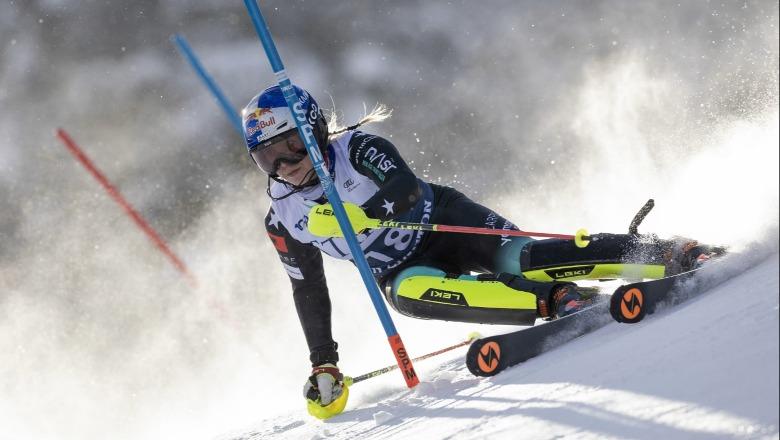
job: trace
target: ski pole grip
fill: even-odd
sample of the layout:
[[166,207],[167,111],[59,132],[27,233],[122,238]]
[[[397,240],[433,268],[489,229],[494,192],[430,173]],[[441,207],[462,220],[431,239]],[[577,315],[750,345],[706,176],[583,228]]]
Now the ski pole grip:
[[412,362],[406,351],[400,335],[396,334],[388,338],[388,340],[395,356],[398,366],[402,372],[408,388],[412,388],[419,384],[419,380],[413,367]]

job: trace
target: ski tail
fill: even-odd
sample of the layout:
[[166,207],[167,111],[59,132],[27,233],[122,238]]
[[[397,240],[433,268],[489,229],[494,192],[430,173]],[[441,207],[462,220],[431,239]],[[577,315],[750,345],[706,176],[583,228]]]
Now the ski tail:
[[524,328],[514,332],[482,338],[472,343],[466,357],[466,363],[469,370],[473,375],[485,377],[492,376],[510,367],[526,361],[555,348],[566,342],[596,330],[611,322],[608,310],[609,302],[602,299],[590,306],[574,314],[532,327]]
[[710,252],[706,254],[707,258],[698,260],[696,265],[692,270],[659,279],[637,282],[620,286],[615,291],[610,300],[610,315],[618,322],[632,324],[640,322],[648,315],[654,313],[658,305],[670,299],[674,300],[678,303],[705,290],[702,285],[687,286],[683,288],[683,284],[695,277],[700,270],[717,263],[719,258],[727,252],[725,247],[709,247]]

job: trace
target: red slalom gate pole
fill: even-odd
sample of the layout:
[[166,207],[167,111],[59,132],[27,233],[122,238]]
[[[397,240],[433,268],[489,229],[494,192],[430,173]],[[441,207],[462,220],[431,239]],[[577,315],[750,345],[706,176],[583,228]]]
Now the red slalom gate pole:
[[165,242],[149,224],[132,206],[121,194],[115,186],[97,168],[83,151],[63,129],[59,128],[56,134],[61,141],[72,155],[82,164],[103,187],[112,199],[114,199],[139,228],[141,229],[160,251],[168,258],[177,270],[183,275],[188,283],[193,287],[197,287],[197,280],[194,276],[188,269],[182,260],[170,249]]

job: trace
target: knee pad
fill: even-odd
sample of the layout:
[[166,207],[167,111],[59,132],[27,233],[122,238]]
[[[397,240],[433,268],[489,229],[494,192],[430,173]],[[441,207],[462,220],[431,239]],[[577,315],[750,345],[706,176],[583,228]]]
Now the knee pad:
[[537,315],[537,297],[547,298],[552,284],[529,281],[510,274],[472,276],[464,275],[448,275],[441,270],[425,267],[412,267],[401,272],[392,283],[386,286],[386,295],[395,309],[405,315],[418,318],[477,323],[517,325],[533,325]]

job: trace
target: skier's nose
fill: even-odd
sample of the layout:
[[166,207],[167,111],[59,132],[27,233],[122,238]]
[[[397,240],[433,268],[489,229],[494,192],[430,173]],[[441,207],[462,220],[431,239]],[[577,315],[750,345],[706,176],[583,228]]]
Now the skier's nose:
[[289,174],[294,171],[294,168],[298,165],[296,164],[291,164],[285,161],[282,161],[279,165],[277,169],[277,173],[282,176]]

